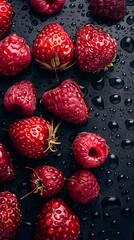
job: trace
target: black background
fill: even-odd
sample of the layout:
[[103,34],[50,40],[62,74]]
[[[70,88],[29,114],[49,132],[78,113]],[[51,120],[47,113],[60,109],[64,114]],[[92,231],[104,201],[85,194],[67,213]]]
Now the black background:
[[33,240],[36,216],[45,200],[34,194],[20,202],[20,197],[24,195],[30,190],[29,183],[29,170],[25,170],[25,166],[30,166],[34,167],[41,164],[48,164],[56,167],[63,171],[66,177],[70,177],[75,170],[80,168],[75,162],[73,157],[71,148],[73,140],[78,132],[86,131],[90,131],[100,135],[105,138],[109,147],[109,155],[105,163],[100,167],[91,170],[95,175],[99,182],[101,187],[101,192],[98,199],[86,205],[75,203],[70,199],[66,190],[66,184],[58,196],[64,199],[73,211],[77,213],[81,223],[81,231],[79,235],[79,240],[111,240],[115,239],[124,240],[134,240],[134,216],[133,212],[134,198],[134,183],[133,179],[134,163],[134,139],[133,135],[134,131],[134,53],[134,43],[133,39],[134,29],[134,1],[130,0],[127,3],[127,11],[124,20],[117,23],[105,22],[93,19],[90,13],[89,1],[71,0],[67,0],[61,12],[53,16],[47,17],[43,17],[32,11],[27,0],[9,0],[12,6],[14,11],[12,27],[9,33],[15,32],[20,36],[25,38],[30,47],[38,32],[47,24],[53,22],[60,23],[74,41],[76,30],[85,23],[92,23],[103,28],[112,36],[116,38],[118,45],[118,52],[116,61],[114,67],[105,72],[102,72],[97,75],[83,73],[75,66],[70,69],[63,72],[59,72],[59,79],[62,81],[68,78],[72,78],[79,83],[90,108],[90,119],[82,126],[75,126],[62,122],[61,126],[58,132],[59,138],[62,143],[56,155],[50,153],[47,157],[41,160],[29,160],[23,157],[13,149],[6,132],[6,127],[9,122],[19,117],[14,113],[9,113],[5,112],[2,106],[2,102],[5,91],[16,81],[27,79],[33,82],[37,90],[37,108],[35,114],[46,118],[50,121],[50,115],[44,112],[40,100],[43,92],[57,84],[54,73],[39,68],[37,64],[33,60],[30,66],[15,77],[9,78],[0,77],[0,139],[5,143],[11,154],[16,172],[16,178],[10,183],[0,186],[0,191],[9,190],[16,194],[21,205],[22,218],[20,228],[16,236],[15,240]]

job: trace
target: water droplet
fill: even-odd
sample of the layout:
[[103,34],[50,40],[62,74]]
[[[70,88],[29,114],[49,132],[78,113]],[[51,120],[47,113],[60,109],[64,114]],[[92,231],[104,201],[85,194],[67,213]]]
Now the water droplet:
[[92,80],[91,83],[92,87],[96,90],[99,90],[103,89],[104,85],[104,78],[101,78],[99,79],[96,78]]
[[94,232],[89,232],[89,239],[95,239],[96,235]]
[[131,109],[127,112],[130,114],[134,113],[133,112],[133,110]]
[[80,88],[85,98],[87,96],[88,92],[88,91],[87,87],[86,87],[82,85],[80,85]]
[[58,160],[61,160],[59,161],[63,160],[63,154],[59,152],[55,154],[54,157],[55,158]]
[[125,65],[125,61],[123,59],[120,63],[121,65]]
[[83,9],[83,4],[79,4],[78,7],[79,9]]
[[109,171],[106,171],[106,175],[111,175],[111,171],[107,170]]
[[109,213],[105,212],[104,214],[103,212],[103,216],[104,220],[108,220],[106,221],[110,220],[111,217]]
[[121,182],[125,181],[129,179],[129,177],[123,174],[119,174],[117,177],[117,181],[120,182]]
[[109,84],[112,85],[110,86],[116,89],[120,89],[124,87],[124,81],[122,79],[118,78],[110,78],[109,80]]
[[134,67],[134,61],[132,61],[131,63],[130,61],[130,65],[133,69]]
[[122,232],[119,231],[115,232],[114,236],[117,237],[118,237],[122,234],[120,233]]
[[126,201],[128,204],[131,200],[131,198],[129,197],[128,198],[127,196]]
[[93,130],[96,131],[98,130],[98,127],[94,126],[93,125]]
[[129,16],[126,20],[129,25],[132,25],[134,22],[134,16]]
[[110,169],[116,169],[118,167],[119,161],[117,156],[111,153],[112,154],[109,154],[107,159],[106,162],[107,166],[108,165]]
[[123,24],[121,27],[121,30],[124,30],[125,28],[125,26]]
[[81,219],[84,223],[88,218],[87,217],[82,217]]
[[127,91],[129,90],[129,87],[128,86],[124,86],[124,90]]
[[132,105],[132,99],[130,98],[126,99],[125,99],[124,103],[126,107],[127,106],[128,107]]
[[131,162],[127,162],[126,165],[127,167],[131,168],[132,167],[132,163]]
[[125,121],[126,128],[129,130],[134,130],[134,119],[129,119]]
[[96,112],[94,116],[98,118],[100,117],[100,113]]
[[127,0],[127,5],[130,6],[134,6],[134,0]]
[[104,101],[102,97],[101,96],[97,96],[93,98],[92,101],[92,102],[97,109],[102,110],[104,109]]
[[121,212],[121,216],[129,216],[130,215],[132,211],[131,208],[127,208],[129,207],[122,209]]
[[60,24],[62,27],[64,25],[64,21],[61,21]]
[[46,22],[48,18],[45,16],[41,16],[40,21],[42,22]]
[[113,114],[116,114],[116,110],[111,108],[110,107],[110,111],[112,114],[111,116],[113,117],[114,115]]
[[119,63],[120,61],[120,56],[117,54],[116,58],[115,63]]
[[117,104],[121,102],[121,96],[117,94],[113,94],[115,95],[111,95],[110,98],[110,102],[113,104]]
[[116,222],[118,221],[114,220],[111,222],[111,227],[116,227],[118,223]]
[[124,190],[126,191],[122,191],[122,195],[128,195],[129,194],[129,190]]
[[92,211],[91,214],[92,219],[96,221],[100,219],[100,213],[97,211]]
[[2,91],[0,91],[0,98],[3,98],[5,93]]
[[33,227],[31,222],[27,222],[27,221],[23,223],[24,229],[31,229],[32,231],[32,227]]
[[123,189],[125,185],[126,184],[121,184],[119,187],[119,189]]
[[107,179],[105,182],[105,183],[107,186],[111,186],[113,183],[114,182],[110,179]]
[[76,25],[75,21],[74,23],[73,21],[71,24],[72,27],[75,27]]
[[102,235],[106,234],[106,230],[104,229],[103,229],[98,233]]
[[134,145],[134,142],[133,141],[129,139],[126,139],[122,141],[121,144],[122,148],[126,149],[127,150],[131,149]]
[[112,197],[106,197],[102,200],[101,204],[104,209],[108,210],[117,209],[121,207],[121,203],[119,199],[120,198]]
[[116,27],[117,30],[120,30],[121,26],[120,24],[117,24]]
[[114,136],[118,139],[120,139],[120,134],[116,134],[118,135]]
[[90,226],[91,229],[95,228],[95,224],[93,223],[91,223]]
[[119,128],[119,127],[118,123],[114,121],[110,121],[108,124],[108,127],[112,130],[110,131],[116,132]]
[[28,8],[27,4],[26,6],[25,4],[22,8],[23,11],[26,11]]
[[128,52],[128,53],[132,53],[134,49],[134,42],[132,38],[130,37],[125,37],[121,40],[120,44],[122,49]]
[[0,125],[3,129],[4,131],[7,127],[8,123],[6,121],[2,121],[0,124]]
[[34,26],[37,26],[38,25],[38,21],[36,20],[32,20],[31,24]]
[[72,2],[69,6],[70,8],[74,8],[76,5],[73,3]]

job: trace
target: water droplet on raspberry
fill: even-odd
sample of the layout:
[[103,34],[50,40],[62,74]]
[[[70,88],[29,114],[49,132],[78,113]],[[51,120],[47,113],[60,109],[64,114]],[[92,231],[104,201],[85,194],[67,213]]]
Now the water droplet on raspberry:
[[49,228],[48,231],[48,232],[50,235],[54,233],[54,229],[53,228]]
[[63,231],[62,227],[60,227],[56,230],[58,230],[58,232],[62,232]]

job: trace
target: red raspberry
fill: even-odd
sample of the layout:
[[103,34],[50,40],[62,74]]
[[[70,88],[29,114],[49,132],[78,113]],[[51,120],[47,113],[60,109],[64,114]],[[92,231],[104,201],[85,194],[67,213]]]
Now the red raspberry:
[[56,116],[63,120],[72,124],[82,124],[87,121],[87,120],[89,116],[89,110],[82,92],[79,85],[73,80],[72,79],[68,79],[64,81],[61,84],[56,87],[45,92],[44,93],[42,97],[42,102],[44,109],[49,111],[50,112],[51,112]]
[[108,155],[108,147],[106,143],[106,140],[99,136],[93,133],[86,132],[80,134],[75,138],[72,146],[73,150],[74,157],[77,163],[78,162],[82,167],[87,168],[92,168],[97,167],[104,163]]
[[56,13],[60,11],[61,11],[62,7],[63,8],[65,1],[66,0],[30,0],[30,4],[33,9],[37,12],[43,15],[51,15]]
[[32,57],[31,51],[24,38],[20,37],[16,34],[11,34],[5,38],[1,41],[0,42],[0,76],[14,76],[16,75],[25,68],[31,63]]
[[5,0],[0,0],[0,39],[3,38],[3,37],[9,30],[11,26],[12,16],[13,10],[10,4]]
[[98,183],[96,178],[93,173],[87,170],[79,170],[75,172],[68,181],[67,188],[68,188],[68,192],[71,198],[75,201],[80,203],[85,204],[97,198],[99,194],[100,190],[100,187]]
[[6,148],[5,148],[4,144],[0,142],[0,182],[5,183],[5,182],[13,180],[14,176],[14,170],[12,164],[10,160],[10,155]]
[[99,18],[107,20],[118,21],[122,20],[125,16],[126,10],[126,0],[91,0],[90,3],[90,8],[91,12],[95,17],[99,17]]
[[48,165],[43,165],[39,166],[34,169],[33,169],[30,167],[25,167],[28,169],[32,170],[32,173],[30,179],[32,191],[21,198],[22,199],[26,197],[32,193],[38,193],[41,197],[48,198],[53,197],[57,194],[59,193],[59,192],[62,188],[64,184],[64,176],[62,172],[58,169]]
[[21,111],[22,114],[26,116],[29,116],[33,114],[35,110],[36,106],[36,90],[34,86],[31,81],[26,80],[24,80],[20,82],[17,82],[10,87],[9,88],[6,93],[4,97],[3,105],[6,110],[8,111],[17,110]]

